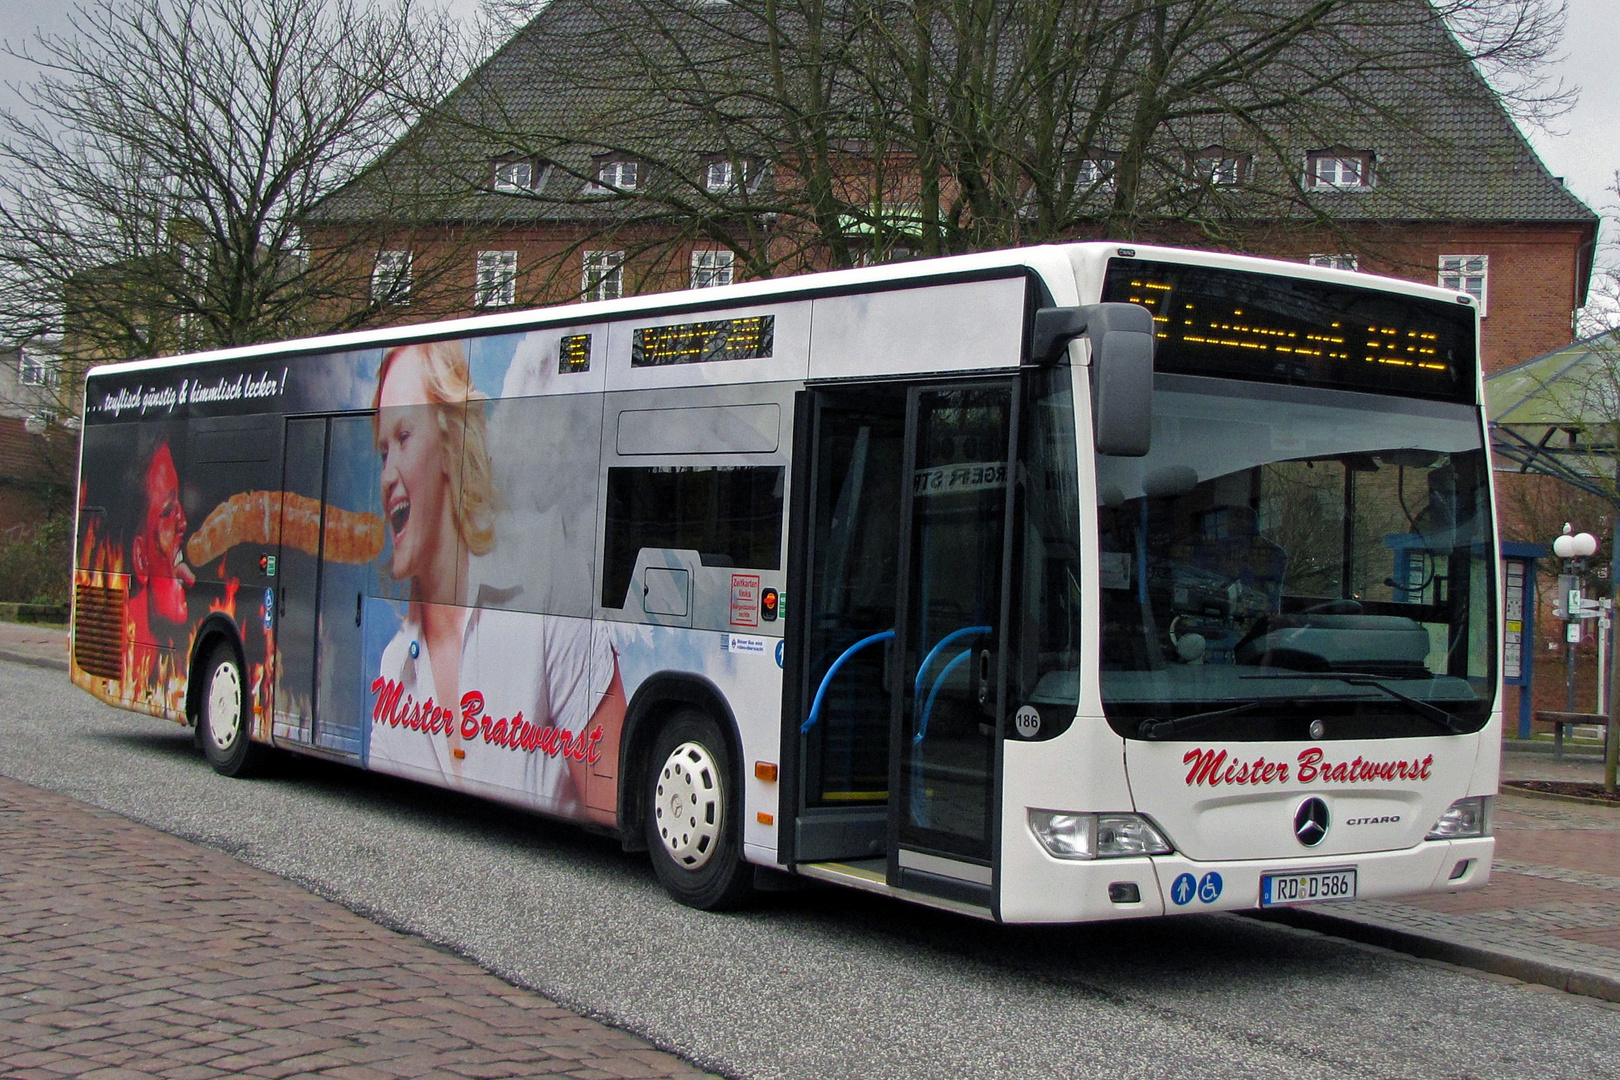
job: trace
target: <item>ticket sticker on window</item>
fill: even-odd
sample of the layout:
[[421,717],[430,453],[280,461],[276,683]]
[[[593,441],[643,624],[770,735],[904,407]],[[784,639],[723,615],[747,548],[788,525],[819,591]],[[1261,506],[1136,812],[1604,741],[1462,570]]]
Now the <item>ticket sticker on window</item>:
[[759,575],[732,574],[731,583],[730,624],[740,626],[759,626],[761,579]]

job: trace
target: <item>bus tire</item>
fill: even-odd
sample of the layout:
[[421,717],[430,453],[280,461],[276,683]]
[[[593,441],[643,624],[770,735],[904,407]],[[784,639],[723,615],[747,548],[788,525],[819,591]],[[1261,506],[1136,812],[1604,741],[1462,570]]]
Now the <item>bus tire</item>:
[[249,736],[248,703],[241,662],[235,649],[226,641],[214,646],[200,672],[203,682],[199,704],[198,725],[205,756],[215,771],[227,777],[246,777],[257,771],[263,763],[265,748],[253,744]]
[[722,910],[739,906],[752,892],[752,873],[741,852],[741,800],[727,742],[713,718],[695,709],[687,708],[674,713],[657,734],[649,762],[645,819],[646,839],[656,874],[668,892],[680,903],[703,910]]

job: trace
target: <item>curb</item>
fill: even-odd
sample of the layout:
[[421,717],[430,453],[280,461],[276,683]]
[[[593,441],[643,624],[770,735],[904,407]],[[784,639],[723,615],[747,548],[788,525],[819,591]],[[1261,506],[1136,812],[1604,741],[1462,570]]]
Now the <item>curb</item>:
[[68,661],[27,655],[0,649],[0,660],[4,660],[31,666],[64,672],[70,671]]
[[1501,793],[1507,793],[1516,796],[1542,800],[1572,803],[1591,806],[1598,806],[1613,810],[1620,810],[1620,804],[1607,800],[1574,795],[1540,791],[1518,787],[1512,781],[1500,783]]
[[[1526,744],[1518,741],[1503,741],[1503,751],[1505,755],[1532,757],[1554,757],[1555,748],[1551,742]],[[1577,744],[1567,739],[1564,746],[1563,759],[1568,760],[1594,759],[1601,761],[1603,754],[1601,742],[1590,744],[1585,743]]]
[[1381,947],[1426,959],[1435,960],[1551,987],[1565,992],[1620,1003],[1620,978],[1555,964],[1530,956],[1467,945],[1408,931],[1302,908],[1291,908],[1255,913],[1249,917]]

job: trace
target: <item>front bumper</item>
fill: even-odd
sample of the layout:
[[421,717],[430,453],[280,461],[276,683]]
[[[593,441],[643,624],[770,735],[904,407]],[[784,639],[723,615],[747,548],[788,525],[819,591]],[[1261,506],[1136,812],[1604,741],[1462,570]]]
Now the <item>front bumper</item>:
[[[1355,868],[1357,876],[1356,900],[1369,900],[1428,893],[1444,894],[1480,888],[1488,882],[1494,847],[1494,837],[1425,842],[1406,849],[1349,854],[1272,859],[1198,862],[1177,854],[1144,858],[1077,861],[1053,859],[1031,841],[1028,849],[1004,853],[1000,910],[1003,922],[1071,922],[1217,911],[1253,910],[1260,908],[1260,881],[1262,874]],[[1172,897],[1173,883],[1185,873],[1201,884],[1212,874],[1219,877],[1219,895],[1205,899],[1213,890],[1207,887],[1195,891],[1186,903],[1176,904]],[[1113,903],[1108,896],[1110,884],[1135,883],[1141,900],[1133,904]],[[1459,877],[1450,876],[1466,862]]]

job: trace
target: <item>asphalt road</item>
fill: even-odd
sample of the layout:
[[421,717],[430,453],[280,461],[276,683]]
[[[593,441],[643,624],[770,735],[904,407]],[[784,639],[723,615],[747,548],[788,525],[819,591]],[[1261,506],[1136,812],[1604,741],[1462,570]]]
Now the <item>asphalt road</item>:
[[828,888],[776,895],[743,914],[711,915],[683,908],[666,899],[643,857],[624,855],[611,841],[509,809],[335,766],[298,760],[263,780],[234,781],[215,776],[177,725],[104,707],[53,672],[0,660],[0,772],[227,851],[388,924],[452,948],[517,983],[630,1029],[711,1069],[749,1078],[888,1078],[1266,1077],[1311,1078],[1521,1077],[1620,1078],[1620,1011],[1579,998],[1415,961],[1392,953],[1231,916],[1192,916],[1074,928],[1002,928]]

